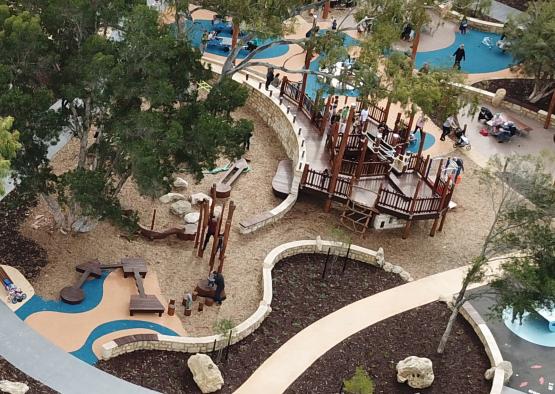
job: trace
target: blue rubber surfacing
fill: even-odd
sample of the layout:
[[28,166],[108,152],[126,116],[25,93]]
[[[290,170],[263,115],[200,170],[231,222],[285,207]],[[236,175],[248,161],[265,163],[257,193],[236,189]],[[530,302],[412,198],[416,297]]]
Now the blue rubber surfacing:
[[[498,34],[484,32],[468,29],[466,36],[456,32],[454,43],[448,47],[433,51],[421,52],[417,52],[415,63],[415,68],[420,69],[425,62],[429,63],[431,67],[440,68],[452,68],[454,61],[453,54],[460,45],[464,43],[465,49],[466,60],[461,62],[461,71],[467,73],[488,73],[502,70],[510,67],[513,62],[511,55],[502,52],[495,44],[502,37]],[[492,47],[489,48],[481,42],[486,37],[491,38]]]
[[[104,281],[111,272],[105,270],[100,278],[96,279],[90,279],[83,284],[82,288],[85,294],[85,298],[82,303],[75,305],[70,305],[58,300],[46,300],[39,296],[35,295],[14,313],[23,321],[33,314],[47,311],[52,312],[74,314],[86,312],[91,310],[98,306],[102,300],[103,296]],[[139,320],[116,320],[101,324],[92,330],[89,334],[84,344],[77,350],[70,353],[81,360],[90,364],[95,364],[98,360],[92,349],[93,344],[98,338],[111,333],[124,330],[140,328],[152,330],[164,335],[173,336],[179,336],[176,332],[166,327],[156,323]]]

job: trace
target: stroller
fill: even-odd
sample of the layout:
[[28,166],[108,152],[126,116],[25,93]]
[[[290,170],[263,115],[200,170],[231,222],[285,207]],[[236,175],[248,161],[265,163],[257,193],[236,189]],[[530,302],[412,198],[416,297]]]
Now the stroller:
[[469,150],[471,149],[471,145],[469,140],[466,136],[464,132],[464,131],[459,128],[455,131],[455,134],[456,140],[453,146],[455,148],[466,148],[464,149]]
[[485,120],[485,122],[490,121],[493,117],[493,113],[486,107],[481,107],[480,110],[480,112],[478,116],[478,121]]

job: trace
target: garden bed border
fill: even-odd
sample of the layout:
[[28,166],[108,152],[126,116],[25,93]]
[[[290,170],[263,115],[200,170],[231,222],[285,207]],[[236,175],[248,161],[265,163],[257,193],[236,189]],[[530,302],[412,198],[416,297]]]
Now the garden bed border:
[[[265,80],[259,76],[248,70],[242,70],[231,76],[235,81],[249,87],[249,96],[247,103],[268,125],[278,137],[288,157],[293,163],[293,178],[290,193],[284,201],[272,209],[245,219],[239,223],[240,233],[245,234],[253,232],[279,220],[291,209],[296,202],[303,168],[306,161],[306,144],[301,132],[301,127],[296,121],[296,117],[284,101],[279,96],[279,90],[272,87],[264,91]],[[224,63],[208,57],[203,57],[203,64],[206,68],[210,68],[215,74],[220,74]]]
[[[246,337],[257,329],[271,311],[271,305],[273,293],[271,272],[276,263],[285,258],[294,255],[304,253],[315,253],[324,254],[331,253],[337,255],[344,256],[349,246],[340,242],[318,240],[304,240],[289,242],[278,246],[268,253],[264,260],[262,276],[263,284],[263,296],[258,308],[252,315],[234,328],[230,344],[235,344]],[[170,336],[159,334],[140,334],[121,337],[102,344],[102,359],[107,360],[122,354],[140,350],[166,350],[193,353],[205,353],[224,348],[228,343],[228,337],[217,335],[198,337],[186,337]],[[350,258],[379,267],[385,270],[397,274],[406,280],[412,280],[409,274],[400,267],[384,262],[382,251],[378,252],[355,245],[350,245],[349,254]]]
[[483,345],[491,365],[495,369],[492,381],[492,386],[489,394],[501,394],[503,390],[505,373],[503,369],[497,366],[504,360],[491,331],[482,317],[469,302],[465,302],[461,308],[460,313],[469,323],[479,338]]
[[[476,18],[471,17],[467,17],[469,27],[474,28],[478,30],[493,33],[502,34],[503,30],[504,24],[500,23],[491,22]],[[449,20],[454,22],[459,23],[464,15],[456,11],[450,10],[450,5],[446,4],[438,4],[435,10],[439,14],[441,18]]]

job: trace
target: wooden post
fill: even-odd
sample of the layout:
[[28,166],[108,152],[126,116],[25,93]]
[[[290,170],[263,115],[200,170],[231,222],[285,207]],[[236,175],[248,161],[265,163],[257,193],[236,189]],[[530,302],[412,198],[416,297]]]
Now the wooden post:
[[419,28],[415,35],[415,37],[412,44],[411,61],[411,63],[414,67],[414,64],[416,56],[420,38],[420,30]]
[[150,231],[151,230],[155,229],[154,228],[156,215],[156,209],[154,209],[153,212],[151,223]]
[[302,174],[300,183],[301,187],[305,184],[307,179],[309,168],[309,164],[307,163],[305,163]]
[[209,273],[213,270],[216,252],[219,241],[219,238],[224,215],[225,211],[225,202],[222,206],[222,211],[218,219],[216,232],[213,237],[214,238],[213,240],[211,252],[209,263],[210,268]]
[[[305,94],[308,75],[307,73],[304,73],[302,78],[302,82],[301,86],[300,95],[298,103],[298,109],[301,110],[303,105]],[[312,47],[309,45],[306,50],[305,60],[304,65],[304,70],[308,70],[310,66],[310,61],[312,57]]]
[[199,214],[199,219],[197,223],[197,230],[195,235],[194,246],[195,250],[197,248],[199,244],[199,240],[202,229],[202,223],[204,219],[204,211],[205,199],[201,202]]
[[397,116],[394,124],[393,133],[398,133],[399,129],[399,125],[401,121],[401,113],[399,112]]
[[[433,224],[432,228],[430,232],[430,236],[433,237],[435,234],[438,223],[440,217],[442,217],[442,223],[443,223],[445,215],[446,215],[447,209],[443,210],[443,207],[447,193],[448,190],[449,178],[446,183],[446,187],[443,188],[441,196],[439,211],[438,217],[435,218]],[[438,182],[439,177],[436,181],[436,186]]]
[[383,114],[384,119],[383,122],[387,123],[389,114],[390,107],[391,105],[391,101],[389,97],[388,98],[385,109],[384,110],[384,116]]
[[421,131],[420,134],[421,134],[421,138],[418,150],[417,157],[421,157],[423,149],[426,133],[423,131]]
[[[213,208],[209,208],[209,203],[205,200],[203,203],[203,220],[201,234],[199,241],[199,245],[197,253],[197,256],[202,258],[204,252],[203,248],[204,244],[204,239],[208,222],[211,217],[213,213]],[[212,204],[213,206],[215,200],[212,200]]]
[[233,201],[230,201],[225,227],[224,234],[223,244],[219,254],[219,261],[218,272],[221,273],[223,269],[223,266],[225,258],[225,253],[227,245],[229,238],[232,221],[233,215],[235,209],[235,205]]
[[346,148],[347,144],[348,138],[350,134],[355,111],[353,107],[351,107],[348,117],[344,134],[343,132],[341,143],[337,157],[334,159],[333,164],[332,173],[328,190],[328,198],[325,203],[324,208],[325,212],[329,212],[331,205],[332,198],[334,193],[342,162]]
[[440,180],[442,172],[443,159],[441,159],[439,164],[438,171],[436,175],[436,178],[434,184],[434,191],[436,190]]
[[411,113],[408,124],[408,134],[409,136],[412,129],[412,127],[414,120],[415,115],[414,111],[411,111]]
[[554,113],[555,109],[555,90],[552,95],[550,103],[548,109],[546,119],[544,125],[544,129],[548,129],[550,125],[551,121],[552,114]]
[[322,120],[322,122],[319,129],[321,135],[325,131],[329,118],[330,114],[330,110],[332,97],[331,95],[327,98],[324,114]]
[[[438,230],[440,232],[442,231],[446,217],[446,216],[448,209],[445,209],[443,214],[441,220]],[[445,186],[445,193],[447,193],[449,187],[451,182],[450,179],[448,179]]]
[[327,19],[329,16],[330,9],[331,7],[330,0],[329,0],[324,3],[322,18],[323,19]]
[[335,160],[335,148],[336,148],[339,136],[339,122],[335,122],[332,127],[331,139],[331,143],[330,158],[332,162]]
[[284,94],[285,86],[287,85],[288,81],[288,80],[287,76],[284,76],[281,84],[280,91],[280,96],[283,96]]
[[360,179],[361,174],[366,155],[367,148],[368,142],[368,138],[364,137],[362,141],[359,157],[355,174],[355,177],[357,180]]
[[411,225],[412,225],[412,217],[416,202],[423,180],[421,177],[416,187],[415,192],[412,199],[410,208],[409,209],[410,218],[406,223],[402,237],[404,239],[406,239],[409,233]]

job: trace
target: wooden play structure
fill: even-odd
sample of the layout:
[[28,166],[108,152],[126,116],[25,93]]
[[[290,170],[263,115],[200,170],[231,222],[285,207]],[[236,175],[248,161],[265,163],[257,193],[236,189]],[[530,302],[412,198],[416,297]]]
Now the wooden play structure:
[[133,257],[131,258],[125,258],[121,259],[120,263],[112,264],[101,264],[98,260],[94,260],[86,262],[77,266],[76,270],[82,274],[80,278],[74,285],[63,288],[60,293],[60,298],[65,302],[69,304],[80,304],[84,299],[84,294],[81,287],[89,277],[98,278],[102,275],[102,270],[109,269],[123,269],[124,278],[133,275],[139,294],[130,296],[130,304],[129,309],[131,317],[137,312],[142,312],[157,313],[161,316],[165,309],[156,296],[146,294],[144,289],[143,280],[146,276],[148,269],[145,260],[139,257]]
[[[369,115],[365,123],[355,119],[355,114],[363,107],[360,102],[357,107],[352,107],[343,125],[338,122],[329,125],[326,142],[326,152],[329,157],[329,169],[312,169],[306,163],[301,180],[301,190],[315,193],[325,198],[324,209],[329,212],[333,200],[342,203],[341,223],[348,228],[362,234],[372,225],[375,218],[381,214],[382,222],[378,228],[389,228],[388,224],[393,223],[397,225],[403,221],[403,239],[408,236],[413,220],[434,220],[430,235],[442,230],[455,185],[455,171],[452,166],[453,161],[448,158],[437,160],[422,156],[425,134],[423,133],[417,153],[406,153],[413,117],[407,123],[398,115],[393,129],[383,127],[387,118],[387,108],[373,107],[369,108]],[[329,99],[324,113],[329,113]]]
[[231,189],[233,184],[239,177],[248,167],[247,161],[243,157],[232,164],[232,166],[228,169],[220,180],[216,185],[216,197],[221,198],[228,198],[231,193]]

